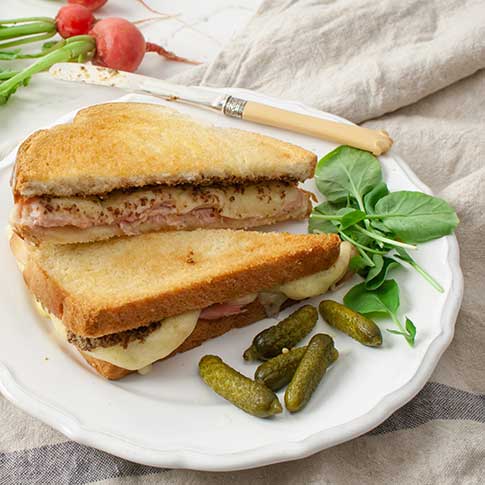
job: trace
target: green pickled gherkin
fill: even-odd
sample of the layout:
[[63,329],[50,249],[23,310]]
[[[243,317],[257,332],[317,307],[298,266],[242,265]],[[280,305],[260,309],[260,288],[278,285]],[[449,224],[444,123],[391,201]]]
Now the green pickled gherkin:
[[244,360],[267,360],[280,354],[283,348],[291,349],[301,341],[314,327],[318,318],[318,313],[315,307],[309,305],[305,305],[294,312],[276,325],[270,327],[264,330],[254,337],[252,344],[243,354]]
[[249,414],[259,417],[269,417],[282,412],[282,407],[277,397],[272,390],[271,390],[262,383],[251,380],[223,362],[221,358],[213,355],[206,355],[199,361],[199,373],[205,383],[221,396]]
[[295,348],[279,355],[259,365],[255,373],[255,380],[263,382],[266,386],[275,391],[283,387],[290,382],[292,377],[306,350],[306,347],[298,347],[300,348]]
[[[290,382],[302,358],[306,351],[307,347],[294,348],[267,361],[258,366],[255,373],[255,379],[262,382],[268,387],[274,391],[279,390]],[[334,347],[330,357],[330,364],[336,361],[338,357],[338,352]]]
[[287,409],[292,413],[297,412],[305,407],[324,375],[334,353],[334,345],[333,340],[329,335],[323,334],[316,334],[312,338],[307,347],[307,349],[288,386],[285,393],[285,404]]
[[325,321],[330,325],[345,333],[351,337],[364,345],[372,347],[379,347],[382,343],[382,335],[380,330],[376,323],[357,312],[341,304],[331,300],[325,300],[320,303],[319,310]]

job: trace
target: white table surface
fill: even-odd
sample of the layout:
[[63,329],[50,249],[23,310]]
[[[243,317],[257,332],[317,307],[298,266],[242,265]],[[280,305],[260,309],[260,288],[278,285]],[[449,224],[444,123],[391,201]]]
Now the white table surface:
[[[256,11],[262,0],[146,0],[147,4],[159,11],[168,14],[179,14],[176,18],[168,19],[142,24],[140,27],[146,39],[160,44],[164,47],[182,56],[202,62],[209,62],[236,32],[241,29]],[[69,111],[90,104],[111,100],[125,94],[116,89],[63,83],[50,79],[46,73],[35,75],[28,87],[19,90],[5,106],[0,106],[0,157],[29,133]],[[0,0],[0,19],[33,16],[45,16],[54,17],[59,8],[67,2],[60,0]],[[95,13],[98,18],[118,16],[134,21],[155,16],[134,0],[109,0],[107,4]],[[167,61],[154,54],[148,54],[137,72],[156,77],[167,78],[192,67],[191,65]],[[0,67],[17,69],[33,61],[22,61],[12,62],[0,61]]]

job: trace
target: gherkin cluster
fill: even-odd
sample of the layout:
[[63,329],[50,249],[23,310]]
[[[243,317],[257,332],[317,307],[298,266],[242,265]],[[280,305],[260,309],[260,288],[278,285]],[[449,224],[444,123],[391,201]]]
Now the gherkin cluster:
[[[254,337],[252,344],[243,354],[245,360],[258,360],[262,362],[255,371],[254,380],[243,375],[222,361],[219,357],[211,355],[204,356],[199,363],[199,373],[205,383],[221,396],[249,414],[259,417],[269,417],[282,412],[282,406],[275,392],[287,386],[284,397],[285,407],[292,413],[298,412],[306,406],[325,374],[328,367],[336,361],[339,355],[331,336],[320,332],[313,336],[307,346],[295,347],[299,342],[313,330],[318,318],[317,309],[310,305],[305,305],[277,324],[264,330]],[[321,302],[319,309],[322,316],[328,324],[347,334],[364,345],[376,347],[381,345],[382,337],[379,329],[373,321],[338,303],[329,300]]]

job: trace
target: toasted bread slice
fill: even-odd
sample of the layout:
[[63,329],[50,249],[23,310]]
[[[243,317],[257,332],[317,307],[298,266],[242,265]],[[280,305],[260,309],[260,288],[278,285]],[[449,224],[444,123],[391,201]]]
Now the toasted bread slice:
[[43,195],[68,196],[77,195],[102,194],[115,190],[158,184],[172,185],[183,184],[206,185],[217,183],[229,184],[274,180],[301,181],[313,176],[317,155],[294,145],[255,133],[229,128],[219,128],[204,124],[174,110],[159,105],[139,103],[112,103],[93,106],[78,112],[72,122],[36,132],[23,143],[18,151],[13,182],[14,196],[29,197]]
[[20,238],[13,236],[11,245],[19,260],[25,260],[23,274],[27,285],[43,306],[61,320],[68,329],[80,336],[96,337],[131,329],[165,318],[262,291],[329,268],[338,259],[341,241],[337,235],[302,235],[225,230],[197,230],[192,232],[156,233],[89,244],[29,247],[27,253],[21,256]]

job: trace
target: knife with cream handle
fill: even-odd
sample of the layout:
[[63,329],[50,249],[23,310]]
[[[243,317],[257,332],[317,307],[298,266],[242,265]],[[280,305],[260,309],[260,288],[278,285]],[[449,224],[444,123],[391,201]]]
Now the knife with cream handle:
[[304,134],[369,151],[376,155],[380,155],[387,152],[392,145],[392,140],[386,132],[345,124],[285,110],[257,102],[247,100],[227,94],[222,94],[202,87],[184,86],[169,83],[158,79],[136,74],[86,64],[70,63],[59,63],[52,66],[49,71],[52,77],[60,80],[80,82],[119,88],[127,91],[152,95],[163,98],[169,101],[177,101],[217,111],[225,115]]

